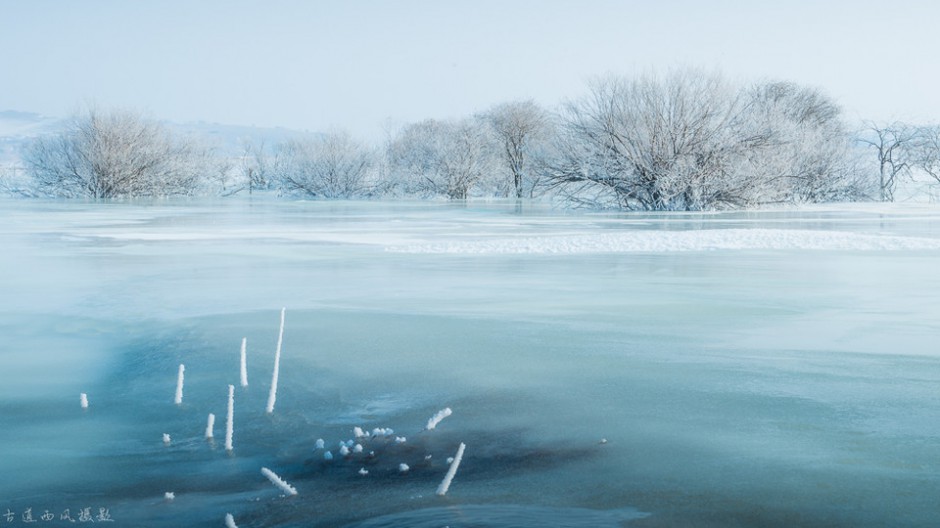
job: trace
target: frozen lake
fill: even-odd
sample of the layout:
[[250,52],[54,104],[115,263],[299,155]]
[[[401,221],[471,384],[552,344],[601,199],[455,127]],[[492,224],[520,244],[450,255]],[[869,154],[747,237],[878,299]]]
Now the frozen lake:
[[[240,528],[284,526],[421,527],[936,526],[940,506],[940,207],[859,205],[770,212],[697,214],[576,214],[502,204],[333,203],[235,199],[229,201],[147,205],[0,200],[0,371],[0,510],[13,525],[52,514],[54,526],[84,516],[126,527],[223,526],[228,512]],[[266,413],[282,306],[286,312],[276,409]],[[467,449],[447,495],[434,495],[461,441]],[[229,384],[235,385],[233,451],[223,449]],[[298,490],[286,497],[260,473],[267,466]],[[238,385],[241,338],[247,338],[247,388]],[[423,430],[430,416],[447,406],[454,411],[432,431]],[[395,433],[355,439],[353,429],[393,428]],[[186,364],[182,404],[174,404],[179,364]],[[342,456],[338,442],[353,439],[364,451]],[[208,413],[215,413],[214,441],[204,439]]]

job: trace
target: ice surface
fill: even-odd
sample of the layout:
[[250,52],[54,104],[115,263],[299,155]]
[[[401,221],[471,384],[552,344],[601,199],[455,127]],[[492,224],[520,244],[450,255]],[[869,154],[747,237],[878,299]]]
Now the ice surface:
[[[230,511],[242,526],[554,526],[692,525],[705,519],[714,526],[924,526],[935,522],[940,491],[938,410],[940,310],[940,208],[872,205],[704,214],[571,214],[510,204],[309,203],[261,200],[145,204],[0,201],[0,370],[0,463],[2,507],[15,511],[107,506],[117,522],[130,526],[215,526]],[[252,343],[251,387],[238,387],[236,449],[205,439],[206,415],[227,412],[227,388],[240,378],[239,345],[245,337]],[[288,310],[276,414],[264,412],[277,348],[280,309]],[[344,445],[354,428],[388,433],[357,439],[364,449],[330,461],[312,445]],[[257,474],[260,467],[275,468],[284,481],[313,492],[300,501],[281,496]],[[446,499],[433,494],[460,442],[470,445]],[[174,373],[186,363],[186,398],[178,407],[169,399]],[[459,410],[432,433],[422,429],[444,403]],[[80,392],[92,397],[88,410],[75,403]],[[180,495],[171,505],[159,500],[168,489]],[[169,449],[155,439],[172,434]]]

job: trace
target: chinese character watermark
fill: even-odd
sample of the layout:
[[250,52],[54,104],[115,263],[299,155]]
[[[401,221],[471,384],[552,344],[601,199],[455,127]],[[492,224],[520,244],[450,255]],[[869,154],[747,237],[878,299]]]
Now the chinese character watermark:
[[104,507],[97,507],[97,513],[94,512],[95,508],[89,506],[77,509],[77,517],[73,517],[72,510],[66,507],[58,516],[49,509],[43,509],[42,514],[34,514],[34,508],[30,507],[20,511],[14,511],[7,507],[0,517],[0,525],[9,524],[36,524],[89,523],[116,522],[111,516],[110,508]]

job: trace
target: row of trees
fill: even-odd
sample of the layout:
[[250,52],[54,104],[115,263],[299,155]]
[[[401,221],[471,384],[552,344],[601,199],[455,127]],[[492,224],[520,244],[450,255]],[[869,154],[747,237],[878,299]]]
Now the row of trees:
[[771,203],[893,199],[898,180],[919,173],[940,180],[940,127],[870,126],[861,134],[849,131],[837,102],[815,89],[781,81],[737,86],[718,75],[685,70],[662,77],[648,76],[635,79],[608,77],[591,82],[586,95],[549,111],[529,100],[498,105],[481,114],[458,120],[424,120],[390,133],[382,147],[370,146],[341,131],[291,140],[277,145],[247,145],[241,156],[227,156],[132,113],[89,111],[73,120],[63,133],[38,138],[22,155],[37,194],[99,198],[250,192],[262,190],[326,199],[405,197],[464,199],[476,196],[531,198],[547,197],[567,204],[639,210],[693,210],[748,207]]
[[918,174],[933,180],[940,185],[940,125],[920,126],[897,122],[883,126],[869,123],[866,130],[859,136],[859,141],[874,151],[877,160],[878,198],[882,201],[893,201],[898,184],[903,180],[909,180]]

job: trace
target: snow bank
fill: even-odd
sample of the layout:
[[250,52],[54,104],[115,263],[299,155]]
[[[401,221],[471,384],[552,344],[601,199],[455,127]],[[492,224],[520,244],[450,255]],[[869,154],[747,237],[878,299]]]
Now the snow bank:
[[712,230],[666,231],[639,230],[600,234],[577,234],[447,241],[386,247],[387,251],[399,253],[484,254],[566,254],[599,253],[667,252],[721,250],[845,250],[868,251],[917,250],[940,250],[940,239],[865,234],[835,231],[770,229],[716,229]]

